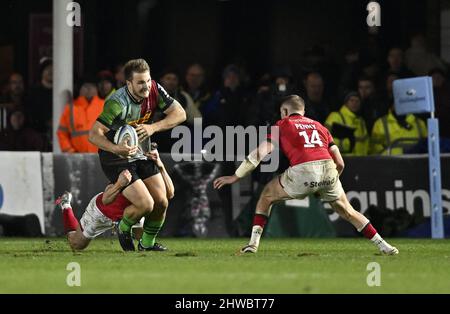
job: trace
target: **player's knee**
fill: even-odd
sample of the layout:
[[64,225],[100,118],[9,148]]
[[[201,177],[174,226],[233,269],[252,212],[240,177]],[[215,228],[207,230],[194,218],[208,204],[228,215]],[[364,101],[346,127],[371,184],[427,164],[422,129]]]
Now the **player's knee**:
[[273,193],[272,193],[270,188],[266,187],[265,187],[261,193],[261,199],[263,199],[269,201],[271,200],[272,196]]
[[143,214],[152,212],[155,204],[153,199],[149,197],[148,198],[144,198],[140,200],[139,204],[135,204],[136,206],[139,210]]
[[268,192],[262,194],[261,196],[261,200],[266,203],[271,204],[276,201],[276,197],[269,191],[266,191]]
[[167,208],[169,203],[167,198],[165,197],[161,197],[157,199],[155,199],[155,207],[157,207],[161,210],[164,210],[164,212]]

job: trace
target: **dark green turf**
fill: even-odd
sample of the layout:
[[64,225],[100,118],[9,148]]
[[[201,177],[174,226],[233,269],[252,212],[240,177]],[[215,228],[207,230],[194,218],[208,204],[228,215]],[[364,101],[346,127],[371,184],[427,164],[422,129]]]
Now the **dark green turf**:
[[[446,240],[418,240],[396,239],[390,241],[400,249],[399,256],[381,256],[373,244],[363,239],[263,239],[259,252],[255,255],[237,256],[236,251],[245,243],[247,239],[164,239],[163,243],[170,248],[169,252],[123,253],[115,239],[96,239],[84,252],[72,253],[64,239],[17,239],[1,238],[0,243],[0,293],[7,293],[414,293],[450,293],[450,242]],[[66,283],[67,272],[66,267],[69,262],[78,262],[81,268],[81,287],[69,287]],[[381,268],[381,287],[369,287],[366,282],[368,272],[367,265],[371,262],[378,262]]]

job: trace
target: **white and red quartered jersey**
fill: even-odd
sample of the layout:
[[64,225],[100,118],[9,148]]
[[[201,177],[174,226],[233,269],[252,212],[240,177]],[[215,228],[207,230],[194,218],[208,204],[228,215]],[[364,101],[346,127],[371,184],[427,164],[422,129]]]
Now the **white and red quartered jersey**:
[[103,193],[101,193],[97,196],[96,200],[96,204],[98,209],[107,217],[114,221],[118,221],[123,218],[123,213],[126,207],[127,207],[132,204],[129,200],[124,197],[122,193],[119,193],[113,202],[107,205],[103,204],[102,199]]
[[[281,150],[289,160],[291,167],[300,164],[307,162],[322,160],[332,159],[332,158],[328,150],[331,145],[333,145],[333,138],[327,129],[317,121],[310,119],[299,114],[291,114],[290,116],[280,120],[274,125],[278,127],[279,140],[278,139]],[[267,136],[272,141],[276,141],[276,139],[273,132]]]

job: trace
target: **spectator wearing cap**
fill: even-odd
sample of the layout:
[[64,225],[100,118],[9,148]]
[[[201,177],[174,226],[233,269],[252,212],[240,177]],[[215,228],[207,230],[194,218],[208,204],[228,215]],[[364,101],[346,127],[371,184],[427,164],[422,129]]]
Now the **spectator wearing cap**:
[[335,144],[338,146],[343,155],[366,156],[369,151],[369,134],[364,119],[359,114],[361,106],[361,100],[359,94],[353,91],[345,95],[344,104],[339,111],[330,113],[325,122],[325,126],[329,129],[334,139]]
[[40,63],[40,80],[38,84],[30,89],[30,91],[26,100],[26,107],[25,109],[27,118],[30,126],[43,135],[46,144],[45,147],[45,151],[52,151],[52,136],[53,102],[52,104],[53,97],[52,93],[53,83],[53,64],[51,59],[47,58],[43,58]]
[[20,110],[15,110],[10,113],[9,118],[9,124],[8,128],[0,133],[0,150],[9,151],[40,151],[44,150],[44,142],[42,137],[39,133],[32,129],[26,126],[25,119],[26,121],[25,114]]
[[61,117],[59,127],[57,133],[61,150],[62,152],[71,153],[95,153],[99,150],[97,147],[89,142],[88,137],[89,131],[103,109],[104,100],[99,97],[96,84],[93,80],[84,80],[79,93],[80,95],[74,100],[69,102],[65,107]]

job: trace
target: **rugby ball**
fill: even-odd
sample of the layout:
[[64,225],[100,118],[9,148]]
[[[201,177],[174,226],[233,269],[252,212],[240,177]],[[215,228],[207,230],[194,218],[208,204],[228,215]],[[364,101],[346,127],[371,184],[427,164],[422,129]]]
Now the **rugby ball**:
[[117,144],[122,143],[120,142],[126,141],[127,145],[132,146],[137,146],[139,141],[138,136],[136,131],[132,126],[128,125],[124,125],[117,130],[114,137],[114,143]]

